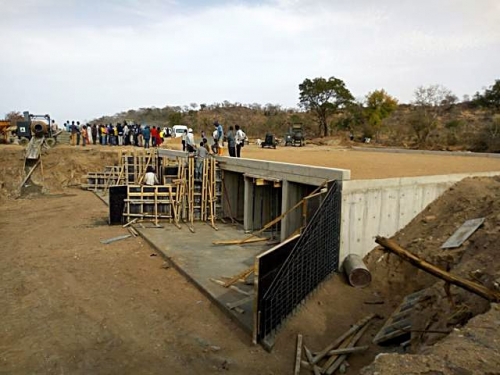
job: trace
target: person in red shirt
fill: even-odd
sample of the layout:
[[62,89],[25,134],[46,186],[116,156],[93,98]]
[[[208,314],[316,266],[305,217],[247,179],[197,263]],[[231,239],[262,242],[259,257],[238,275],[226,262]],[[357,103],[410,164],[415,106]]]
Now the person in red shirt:
[[158,135],[158,131],[154,125],[151,130],[152,147],[153,146],[154,148],[157,144]]
[[163,132],[160,128],[160,127],[157,128],[157,133],[156,144],[159,148],[163,142],[163,137],[162,139]]

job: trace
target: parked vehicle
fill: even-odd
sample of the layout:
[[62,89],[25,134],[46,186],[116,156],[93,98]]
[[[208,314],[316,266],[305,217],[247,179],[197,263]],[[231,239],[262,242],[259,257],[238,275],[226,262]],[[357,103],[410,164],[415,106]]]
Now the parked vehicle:
[[171,134],[172,138],[176,138],[181,137],[184,133],[184,132],[188,130],[188,127],[185,125],[174,125],[172,128],[172,132]]
[[285,136],[285,146],[304,146],[305,144],[305,139],[304,134],[303,127],[302,123],[297,123],[292,125],[288,132]]
[[264,148],[272,148],[276,149],[278,143],[274,135],[275,134],[267,133],[265,137],[265,141],[261,143],[261,147]]

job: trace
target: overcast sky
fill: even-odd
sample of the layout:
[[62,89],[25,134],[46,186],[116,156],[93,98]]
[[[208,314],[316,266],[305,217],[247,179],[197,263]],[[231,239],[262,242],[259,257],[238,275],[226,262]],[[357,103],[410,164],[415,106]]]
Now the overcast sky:
[[27,110],[36,114],[49,113],[61,123],[67,120],[88,120],[103,115],[143,107],[221,102],[225,100],[244,103],[275,103],[294,108],[298,102],[298,85],[306,78],[334,76],[343,80],[355,97],[363,97],[370,91],[383,88],[402,102],[411,102],[414,89],[420,85],[441,84],[450,89],[460,98],[465,94],[472,95],[500,78],[500,0],[311,0],[213,1],[191,0],[0,0],[0,84],[0,117],[12,110]]

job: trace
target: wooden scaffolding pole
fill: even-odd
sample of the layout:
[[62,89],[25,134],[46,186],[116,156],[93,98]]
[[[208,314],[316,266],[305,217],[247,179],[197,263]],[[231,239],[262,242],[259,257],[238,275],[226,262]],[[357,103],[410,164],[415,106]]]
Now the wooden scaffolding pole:
[[416,267],[425,271],[449,283],[457,286],[482,297],[492,302],[500,302],[500,292],[492,290],[482,285],[457,276],[453,275],[448,272],[441,269],[419,257],[413,254],[407,250],[401,247],[395,241],[377,235],[375,242],[382,246],[387,250],[397,255],[403,259],[409,262]]

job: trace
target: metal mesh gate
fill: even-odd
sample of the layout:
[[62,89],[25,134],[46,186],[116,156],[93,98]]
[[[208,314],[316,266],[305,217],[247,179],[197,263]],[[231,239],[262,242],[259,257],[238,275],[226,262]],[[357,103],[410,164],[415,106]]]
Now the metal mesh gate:
[[272,336],[275,331],[279,326],[310,293],[327,277],[338,269],[340,237],[341,203],[341,181],[333,181],[329,184],[327,193],[321,197],[322,201],[301,235],[257,257],[258,285],[254,340],[261,342]]

